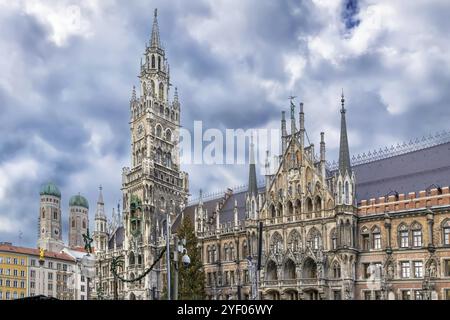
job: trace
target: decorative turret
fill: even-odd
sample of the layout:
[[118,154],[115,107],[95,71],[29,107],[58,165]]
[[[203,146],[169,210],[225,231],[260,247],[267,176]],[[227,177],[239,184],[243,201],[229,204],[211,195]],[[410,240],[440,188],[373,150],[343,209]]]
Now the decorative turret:
[[300,127],[300,135],[299,139],[301,148],[303,151],[304,147],[305,129],[305,123],[304,108],[304,104],[302,103],[300,103],[300,111],[299,115]]
[[97,203],[97,209],[95,215],[95,224],[94,239],[95,247],[97,251],[107,251],[107,241],[108,237],[107,232],[107,220],[104,209],[104,203],[102,191],[102,185],[99,188],[99,195]]
[[325,180],[326,176],[325,168],[326,164],[326,156],[325,137],[324,138],[325,134],[326,133],[322,132],[321,131],[320,153],[320,167],[322,179]]
[[282,131],[282,154],[284,155],[285,152],[287,147],[287,131],[286,126],[285,111],[282,111],[281,129]]
[[346,114],[344,93],[342,90],[341,103],[341,126],[340,139],[339,162],[338,170],[336,176],[336,204],[354,205],[355,199],[355,177],[351,167],[350,156],[349,151],[347,131],[345,114]]

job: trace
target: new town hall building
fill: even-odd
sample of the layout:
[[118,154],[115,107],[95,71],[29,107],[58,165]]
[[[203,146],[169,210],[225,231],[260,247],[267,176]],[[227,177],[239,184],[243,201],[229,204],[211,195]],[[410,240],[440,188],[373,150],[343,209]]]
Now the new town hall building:
[[[123,168],[123,218],[114,230],[106,231],[107,218],[100,211],[95,218],[95,243],[97,259],[96,293],[98,297],[133,299],[157,299],[161,297],[165,274],[164,263],[159,264],[146,278],[136,283],[115,282],[110,269],[113,256],[124,255],[126,264],[118,272],[129,279],[136,277],[152,264],[165,243],[167,221],[177,227],[182,216],[192,218],[202,252],[207,299],[450,299],[450,167],[447,162],[450,155],[450,141],[448,133],[354,158],[350,157],[347,130],[345,100],[342,94],[340,109],[341,128],[339,162],[331,165],[326,160],[325,134],[321,134],[318,157],[314,145],[305,142],[305,107],[301,104],[297,123],[295,105],[290,109],[291,133],[286,130],[286,114],[282,113],[282,151],[273,173],[268,162],[265,183],[260,186],[257,181],[252,141],[248,188],[240,191],[229,190],[219,197],[199,199],[187,205],[188,189],[188,175],[180,170],[179,149],[180,103],[176,92],[169,103],[169,67],[160,40],[156,11],[152,33],[141,64],[139,94],[134,88],[130,103],[131,167]],[[261,271],[255,272],[258,250],[259,222],[263,223]]]

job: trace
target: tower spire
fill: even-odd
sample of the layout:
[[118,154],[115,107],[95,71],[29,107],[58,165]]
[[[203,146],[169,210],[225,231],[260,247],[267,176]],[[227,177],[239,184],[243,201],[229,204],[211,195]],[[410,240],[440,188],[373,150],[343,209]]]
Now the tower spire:
[[339,163],[339,169],[344,176],[346,170],[351,175],[351,165],[349,151],[346,123],[345,112],[346,114],[345,103],[344,93],[342,89],[341,102],[341,125],[340,140]]
[[102,189],[102,185],[100,185],[99,188],[99,197],[97,203],[100,204],[104,204],[103,196],[102,191],[103,187]]
[[154,14],[154,18],[152,30],[151,40],[150,44],[151,48],[160,48],[160,39],[158,22],[157,17],[157,9],[155,9]]
[[249,195],[253,195],[257,196],[257,181],[256,174],[255,155],[253,139],[253,134],[251,135],[250,151],[250,155],[249,176],[249,184],[248,191]]

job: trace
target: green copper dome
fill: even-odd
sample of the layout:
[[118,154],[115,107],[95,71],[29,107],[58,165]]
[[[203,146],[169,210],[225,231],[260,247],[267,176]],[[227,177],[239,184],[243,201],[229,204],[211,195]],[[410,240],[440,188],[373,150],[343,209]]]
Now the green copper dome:
[[89,209],[89,205],[87,199],[80,195],[74,195],[76,196],[71,197],[69,202],[69,206],[76,206],[83,207],[87,209]]
[[49,182],[51,183],[43,184],[40,190],[40,194],[41,196],[46,195],[54,196],[60,198],[61,198],[61,193],[57,186],[53,183]]

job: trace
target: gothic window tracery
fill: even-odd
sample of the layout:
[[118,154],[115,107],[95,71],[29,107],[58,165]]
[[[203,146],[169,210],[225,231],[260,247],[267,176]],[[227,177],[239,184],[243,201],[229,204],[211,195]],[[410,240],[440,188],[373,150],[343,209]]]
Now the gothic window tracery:
[[319,231],[314,227],[308,232],[308,246],[313,250],[318,250],[321,246],[322,241],[321,240],[321,236]]
[[276,254],[281,254],[283,250],[283,240],[281,235],[277,232],[276,232],[272,235],[271,246],[272,252]]
[[414,222],[411,227],[412,238],[413,246],[416,247],[421,247],[423,242],[422,226],[420,223],[416,222]]
[[162,102],[164,99],[164,87],[163,83],[160,83],[159,86],[159,98]]
[[301,248],[301,239],[300,235],[297,230],[293,230],[290,234],[288,240],[288,244],[293,253],[298,253]]
[[398,228],[398,239],[399,247],[401,248],[405,248],[409,247],[409,232],[408,228],[406,224],[402,223]]

